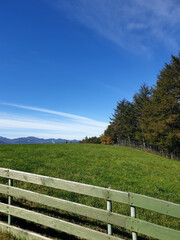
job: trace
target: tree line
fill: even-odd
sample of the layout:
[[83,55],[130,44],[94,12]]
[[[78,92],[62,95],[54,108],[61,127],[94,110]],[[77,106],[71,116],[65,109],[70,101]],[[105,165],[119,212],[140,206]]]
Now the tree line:
[[114,109],[114,113],[110,119],[110,123],[103,135],[106,136],[111,137],[114,143],[117,143],[122,140],[131,141],[137,141],[142,142],[143,145],[150,144],[157,145],[160,150],[175,152],[179,151],[180,147],[180,51],[177,57],[171,55],[171,62],[165,65],[158,76],[156,84],[149,88],[145,83],[141,86],[138,92],[134,94],[132,103],[125,99],[118,102],[116,108]]
[[180,146],[180,51],[178,56],[171,56],[171,60],[169,64],[165,63],[165,65],[158,75],[156,84],[150,87],[145,84],[141,86],[138,92],[134,94],[133,101],[128,101],[127,99],[123,99],[118,102],[110,119],[110,123],[104,133],[98,138],[95,137],[82,140],[82,142],[93,142],[93,139],[96,143],[115,144],[125,140],[128,142],[137,141],[142,143],[142,145],[152,144],[158,146],[158,149],[162,151],[175,152],[179,152]]

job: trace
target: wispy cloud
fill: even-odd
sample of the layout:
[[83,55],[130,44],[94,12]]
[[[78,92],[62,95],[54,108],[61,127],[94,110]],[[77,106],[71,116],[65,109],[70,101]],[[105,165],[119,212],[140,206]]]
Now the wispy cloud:
[[[31,135],[41,137],[47,136],[48,137],[62,138],[73,139],[71,138],[81,139],[87,136],[98,136],[103,133],[103,132],[107,126],[107,123],[98,121],[88,118],[72,114],[35,107],[6,103],[0,103],[1,105],[5,105],[10,107],[14,107],[18,109],[23,109],[29,111],[33,117],[29,117],[30,114],[26,112],[20,114],[20,113],[16,114],[0,112],[0,131],[5,134],[9,137],[14,137],[15,132],[20,134],[20,136],[27,136]],[[42,112],[46,114],[59,116],[55,121],[52,117],[52,120],[46,119],[46,115],[40,118],[31,113],[34,112]],[[11,136],[8,135],[11,133]]]
[[121,0],[68,0],[51,0],[50,3],[54,5],[56,9],[66,16],[86,26],[101,35],[122,47],[135,52],[143,52],[148,53],[155,47],[162,45],[170,50],[176,50],[179,48],[180,34],[180,30],[179,26],[180,22],[180,0],[128,0],[127,1]]
[[35,111],[40,112],[48,113],[68,118],[73,119],[85,124],[99,126],[104,126],[105,128],[106,124],[106,123],[98,121],[96,121],[92,119],[76,115],[62,112],[58,111],[55,111],[47,109],[35,107],[28,106],[15,104],[9,103],[0,103],[0,104],[8,106],[10,106],[23,109]]
[[27,119],[22,120],[8,119],[4,118],[6,119],[0,119],[0,124],[1,128],[2,126],[7,129],[18,129],[16,128],[23,129],[34,129],[41,130],[58,131],[62,131],[71,133],[72,132],[80,132],[86,134],[87,128],[89,132],[93,132],[98,131],[98,127],[82,125],[80,124],[69,124],[53,122],[49,121],[45,121],[41,120],[31,121]]

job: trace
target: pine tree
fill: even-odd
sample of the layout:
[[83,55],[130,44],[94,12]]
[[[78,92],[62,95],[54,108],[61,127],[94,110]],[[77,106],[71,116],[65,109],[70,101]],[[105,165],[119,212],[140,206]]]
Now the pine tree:
[[177,151],[180,146],[180,52],[178,57],[172,56],[170,64],[165,64],[165,67],[161,70],[159,76],[158,74],[158,79],[154,88],[152,92],[152,99],[149,106],[147,106],[148,114],[146,114],[146,125],[149,124],[147,137],[153,144],[158,144],[160,148],[170,151]]
[[132,103],[124,99],[118,103],[113,115],[109,126],[105,131],[103,137],[111,137],[115,143],[121,140],[131,141],[132,140],[138,140],[144,143],[156,145],[162,150],[165,150],[171,152],[176,152],[180,151],[180,51],[178,57],[172,56],[170,64],[165,64],[165,67],[161,70],[156,83],[151,89],[147,86],[145,84],[141,86],[139,92],[134,95]]
[[113,128],[114,133],[117,139],[117,142],[121,140],[126,140],[130,141],[135,139],[135,133],[137,125],[137,121],[135,115],[135,110],[133,104],[128,101],[125,99],[121,100],[123,101],[118,102],[116,109],[114,109],[114,113],[112,118],[111,119],[111,124]]
[[115,125],[112,121],[111,125],[110,123],[107,128],[104,132],[104,136],[108,137],[112,137],[111,138],[114,144],[115,143],[117,142],[117,135],[115,131]]
[[137,141],[143,142],[143,143],[145,147],[145,135],[146,129],[144,126],[144,121],[147,107],[150,101],[151,94],[151,90],[149,88],[146,84],[143,84],[140,88],[138,93],[136,93],[133,97],[134,107],[137,120],[136,138]]

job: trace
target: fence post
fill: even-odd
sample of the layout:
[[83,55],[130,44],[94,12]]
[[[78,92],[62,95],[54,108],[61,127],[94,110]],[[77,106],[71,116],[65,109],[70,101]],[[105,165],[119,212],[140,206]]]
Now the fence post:
[[[11,205],[12,205],[13,197],[12,196],[8,196],[8,204]],[[8,215],[8,224],[11,225],[12,225],[12,216],[10,215]],[[9,182],[9,186],[13,186],[13,181],[14,180],[10,179],[7,181]]]
[[[107,208],[108,212],[112,212],[112,202],[109,200],[107,200]],[[110,235],[112,235],[112,225],[111,224],[107,224],[107,228],[109,236]]]
[[[111,200],[107,200],[107,210],[109,213],[109,215],[111,211],[112,213],[112,201]],[[107,231],[109,235],[112,235],[112,225],[111,224],[107,224]],[[109,196],[109,190],[108,192],[108,198]],[[110,188],[109,186],[108,191]]]
[[[136,218],[136,208],[133,206],[131,206],[130,209],[131,213],[131,217]],[[137,240],[137,233],[136,232],[132,232],[132,240]]]

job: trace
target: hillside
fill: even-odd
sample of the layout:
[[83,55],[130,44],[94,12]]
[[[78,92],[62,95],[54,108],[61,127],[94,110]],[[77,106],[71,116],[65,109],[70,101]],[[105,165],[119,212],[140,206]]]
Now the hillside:
[[[169,201],[176,203],[180,203],[180,162],[167,159],[151,154],[145,153],[135,149],[122,147],[87,144],[49,144],[47,145],[4,145],[0,146],[0,167],[10,168],[23,171],[45,175],[99,186],[108,187],[119,190],[133,192]],[[15,183],[15,186],[19,186],[41,192],[51,195],[97,207],[106,208],[106,203],[101,200],[69,193],[63,191],[51,190],[47,188],[23,183]],[[138,209],[137,214],[141,219],[145,219],[155,223],[174,228],[179,230],[180,222],[175,219],[143,210]],[[126,205],[113,203],[113,211],[129,215],[129,209]],[[29,204],[24,203],[29,208],[35,207],[37,204]],[[98,226],[105,230],[106,225],[100,224]],[[125,239],[129,239],[128,232]],[[68,218],[64,214],[62,218]],[[40,208],[38,211],[45,211]],[[17,225],[22,224],[16,221]],[[52,214],[57,214],[54,210]]]

